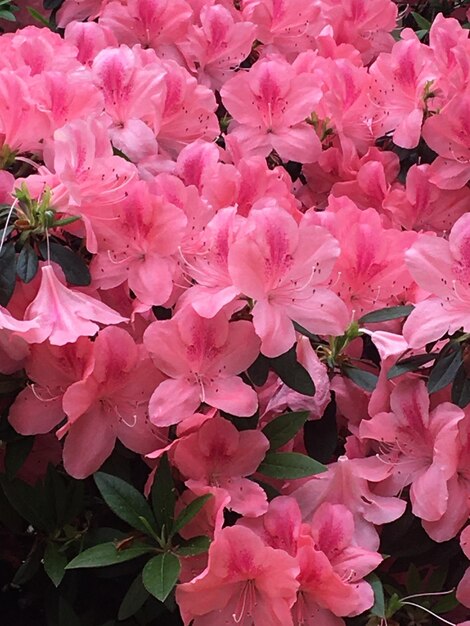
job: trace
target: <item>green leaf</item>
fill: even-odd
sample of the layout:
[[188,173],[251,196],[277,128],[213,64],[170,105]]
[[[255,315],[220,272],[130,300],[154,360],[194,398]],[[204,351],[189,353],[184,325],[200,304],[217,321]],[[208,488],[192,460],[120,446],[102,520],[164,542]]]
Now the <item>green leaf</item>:
[[34,436],[26,436],[7,443],[5,455],[5,468],[7,476],[10,479],[14,478],[23,465],[30,453],[34,444]]
[[45,10],[56,10],[60,8],[64,2],[64,0],[43,0],[43,6]]
[[263,386],[266,382],[268,377],[269,371],[269,360],[264,355],[260,354],[251,366],[248,368],[247,373],[249,378],[255,386]]
[[321,419],[307,421],[304,427],[304,442],[306,450],[309,456],[322,463],[326,463],[330,461],[336,450],[338,439],[338,430],[336,414],[336,403],[334,397],[327,406]]
[[203,536],[196,536],[186,541],[181,543],[176,550],[177,554],[182,557],[195,556],[207,552],[210,546],[211,541],[209,537]]
[[15,585],[22,586],[31,580],[37,573],[40,567],[43,554],[42,546],[40,542],[36,542],[24,561],[15,573],[12,582]]
[[451,391],[451,401],[455,404],[461,408],[465,408],[470,402],[470,380],[467,375],[464,365],[462,364],[457,373],[454,380]]
[[392,379],[401,375],[408,372],[413,372],[419,370],[421,366],[426,364],[436,359],[437,354],[419,354],[399,361],[393,366],[389,369],[387,376],[388,379]]
[[213,496],[209,493],[196,498],[187,505],[181,512],[176,519],[172,529],[172,534],[176,534],[178,532],[192,520],[199,512],[203,507],[208,500]]
[[46,545],[44,556],[44,569],[56,588],[60,585],[65,573],[65,568],[67,564],[67,557],[60,551],[58,545],[50,541]]
[[377,323],[404,317],[407,317],[413,310],[415,306],[409,305],[404,305],[402,306],[388,307],[371,312],[363,316],[359,320],[359,324],[373,323]]
[[161,457],[155,476],[151,492],[151,498],[152,506],[156,521],[158,530],[161,534],[162,529],[165,528],[167,538],[171,532],[173,523],[176,494],[170,466],[167,453]]
[[134,559],[152,551],[151,547],[143,544],[133,545],[124,549],[118,549],[113,541],[108,543],[100,544],[83,551],[78,556],[71,560],[65,568],[67,570],[71,569],[103,567],[122,563]]
[[61,596],[59,600],[58,613],[58,619],[60,626],[64,625],[69,626],[82,626],[82,622],[75,611],[71,605],[65,598]]
[[312,333],[299,324],[293,320],[293,324],[296,331],[300,334],[306,337],[310,340],[316,343],[321,343],[321,339],[317,335]]
[[49,27],[49,23],[47,19],[46,19],[35,9],[31,7],[27,7],[27,9],[30,15],[35,19],[46,27]]
[[0,253],[0,306],[7,306],[15,288],[16,276],[16,256],[14,246],[12,242],[3,245],[3,248]]
[[374,594],[374,605],[370,610],[371,614],[382,618],[386,618],[385,611],[385,605],[384,592],[382,584],[380,580],[376,574],[370,573],[365,579],[371,586],[373,590]]
[[15,22],[16,20],[16,18],[14,14],[10,11],[4,10],[0,10],[0,19],[4,19],[11,22]]
[[148,526],[140,518],[144,518],[152,528],[155,528],[155,519],[149,505],[142,494],[131,485],[120,478],[99,472],[94,475],[95,482],[104,500],[111,510],[121,519],[126,522],[133,528],[141,531],[149,535]]
[[50,532],[54,530],[46,513],[42,496],[42,491],[23,482],[17,479],[9,481],[0,475],[0,483],[2,486],[5,494],[10,503],[15,510],[36,529],[44,530]]
[[294,479],[301,478],[321,473],[327,470],[324,465],[305,455],[299,453],[289,452],[268,452],[265,458],[258,468],[257,471],[266,476],[281,479]]
[[297,361],[296,350],[295,344],[289,351],[277,357],[269,359],[270,365],[274,371],[288,387],[304,395],[311,396],[315,396],[315,385],[307,370]]
[[431,22],[419,14],[415,12],[411,13],[417,24],[420,29],[427,31],[429,31],[432,25]]
[[118,613],[118,620],[125,620],[133,616],[143,605],[149,596],[148,592],[145,588],[142,581],[142,574],[141,571],[131,584],[121,603]]
[[164,602],[171,592],[176,584],[180,573],[180,564],[178,558],[174,555],[170,553],[164,553],[156,556],[149,560],[145,566],[142,573],[143,583],[148,592],[162,602]]
[[77,286],[88,286],[91,282],[91,276],[88,267],[83,259],[77,254],[69,248],[55,242],[50,242],[48,251],[46,241],[40,243],[40,251],[43,257],[47,258],[49,252],[51,260],[57,263],[62,269],[68,283]]
[[342,370],[346,377],[348,378],[358,386],[367,391],[372,392],[375,388],[377,384],[378,380],[378,376],[370,372],[355,367],[349,366],[344,366]]
[[268,439],[270,443],[270,450],[273,451],[281,447],[290,441],[298,432],[303,427],[309,416],[309,411],[302,411],[300,412],[289,412],[279,416],[270,422],[263,428],[262,432]]
[[431,371],[427,385],[428,393],[434,393],[442,389],[452,383],[462,363],[462,356],[461,345],[452,343],[446,346],[440,353],[437,358]]
[[35,276],[39,266],[37,254],[29,243],[27,241],[23,246],[17,260],[17,264],[16,268],[17,274],[21,281],[28,284]]

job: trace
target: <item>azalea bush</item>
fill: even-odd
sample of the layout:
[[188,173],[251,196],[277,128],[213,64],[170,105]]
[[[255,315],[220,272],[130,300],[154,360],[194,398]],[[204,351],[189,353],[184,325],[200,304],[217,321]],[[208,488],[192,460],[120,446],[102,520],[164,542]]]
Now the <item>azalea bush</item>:
[[42,626],[385,626],[470,625],[470,49],[468,4],[455,0],[397,3],[387,0],[0,0],[0,421],[0,623]]

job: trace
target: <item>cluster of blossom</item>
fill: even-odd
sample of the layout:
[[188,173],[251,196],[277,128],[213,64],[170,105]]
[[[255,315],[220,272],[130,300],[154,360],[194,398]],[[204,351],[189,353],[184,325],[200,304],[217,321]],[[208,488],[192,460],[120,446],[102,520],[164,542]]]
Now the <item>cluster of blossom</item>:
[[[187,538],[206,534],[213,540],[208,554],[185,559],[176,597],[185,625],[343,626],[343,617],[359,615],[373,606],[375,594],[364,578],[380,564],[380,528],[403,515],[407,498],[428,535],[438,543],[459,536],[468,555],[470,503],[470,410],[453,404],[449,384],[431,395],[419,370],[390,379],[387,374],[402,356],[424,355],[443,346],[441,338],[470,330],[470,34],[456,19],[436,16],[425,44],[408,28],[395,40],[398,10],[392,0],[239,0],[65,0],[55,18],[64,35],[31,25],[0,37],[0,203],[9,208],[1,235],[0,264],[11,240],[19,253],[27,232],[32,249],[47,245],[32,278],[17,281],[0,311],[0,372],[9,375],[24,369],[28,381],[10,406],[9,422],[18,433],[32,436],[57,463],[51,432],[61,441],[63,466],[70,475],[83,479],[99,469],[119,441],[154,467],[164,452],[185,485],[178,507],[207,492],[213,496],[184,532]],[[262,429],[287,410],[309,412],[311,421],[321,419],[334,391],[345,446],[320,475],[294,480],[270,480],[281,495],[269,501],[257,471],[271,445]],[[339,356],[351,363],[360,358],[365,338],[372,339],[381,361],[376,389],[364,391],[340,371],[326,347],[355,327],[356,335]],[[313,397],[292,390],[272,370],[260,386],[246,372],[261,356],[272,361],[294,348],[296,357],[316,385]],[[90,285],[75,285],[51,251],[71,241],[90,267]],[[20,212],[19,191],[63,224],[34,229],[29,216]],[[356,325],[366,313],[400,305],[415,306],[408,319]],[[470,608],[470,569],[456,590],[459,601]],[[228,416],[248,417],[259,414],[258,426],[239,431]],[[295,436],[281,450],[307,453],[301,436]],[[402,156],[420,154],[404,172]],[[236,512],[237,522],[226,526],[225,510]],[[320,349],[309,339],[326,338]]]

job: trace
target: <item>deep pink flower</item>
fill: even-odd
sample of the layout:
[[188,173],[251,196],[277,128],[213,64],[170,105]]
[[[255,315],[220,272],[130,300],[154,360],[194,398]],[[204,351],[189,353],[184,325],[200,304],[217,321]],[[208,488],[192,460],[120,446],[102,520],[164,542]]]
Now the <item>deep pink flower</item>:
[[175,447],[173,459],[176,466],[186,480],[186,484],[191,490],[193,486],[208,485],[226,490],[230,496],[228,507],[246,516],[258,516],[265,512],[267,505],[266,495],[260,486],[245,477],[254,473],[263,459],[269,447],[269,441],[259,430],[247,430],[239,432],[234,425],[220,417],[214,417],[204,423],[198,431],[182,439]]
[[176,598],[181,610],[185,626],[194,619],[194,626],[219,626],[224,623],[245,626],[294,626],[289,610],[295,600],[297,587],[296,576],[299,570],[295,560],[282,550],[276,550],[263,544],[262,540],[249,529],[238,526],[221,529],[209,550],[209,562],[206,570],[190,582],[179,585],[176,592]]
[[158,433],[148,422],[148,401],[153,388],[163,377],[153,366],[143,346],[138,346],[127,332],[119,328],[108,327],[99,333],[93,345],[93,365],[87,368],[82,379],[69,386],[63,398],[63,408],[68,420],[58,433],[61,437],[67,433],[64,446],[64,465],[68,473],[77,478],[83,478],[95,472],[112,452],[117,438],[128,448],[136,452],[146,454],[158,447],[161,443]]

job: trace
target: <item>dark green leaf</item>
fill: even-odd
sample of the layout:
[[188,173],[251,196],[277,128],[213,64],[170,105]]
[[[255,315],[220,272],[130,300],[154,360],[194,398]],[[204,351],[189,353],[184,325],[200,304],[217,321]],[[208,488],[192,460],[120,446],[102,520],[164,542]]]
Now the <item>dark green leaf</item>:
[[25,523],[24,521],[14,508],[12,507],[10,503],[6,497],[2,488],[0,488],[0,524],[2,524],[7,528],[14,533],[19,534],[22,530]]
[[100,545],[94,546],[82,552],[76,557],[69,562],[65,569],[67,570],[72,569],[102,567],[122,563],[136,558],[150,552],[151,548],[143,544],[134,544],[124,549],[117,549],[116,545],[112,542],[108,542]]
[[419,370],[421,366],[422,366],[436,359],[437,354],[419,354],[399,361],[393,366],[389,369],[387,376],[388,379],[392,379],[401,375],[408,372],[413,372]]
[[36,542],[25,560],[18,569],[13,577],[12,584],[22,586],[33,578],[39,570],[43,554],[43,550],[40,542]]
[[247,373],[249,378],[255,386],[263,386],[266,382],[269,372],[269,361],[264,355],[260,354],[252,365],[248,368]]
[[333,398],[328,405],[321,419],[307,421],[304,427],[304,441],[306,450],[308,455],[322,463],[328,463],[336,450],[338,437],[337,429],[336,408],[336,403]]
[[28,284],[35,276],[39,266],[37,254],[29,243],[27,241],[23,246],[17,260],[17,266],[16,268],[17,274],[21,281]]
[[64,0],[43,0],[43,6],[45,10],[55,10],[60,8],[64,2]]
[[294,479],[301,478],[321,473],[327,470],[325,466],[305,455],[299,453],[289,452],[282,453],[276,452],[269,452],[259,467],[257,471],[266,476],[281,479]]
[[10,442],[6,445],[5,460],[5,468],[7,476],[10,480],[14,477],[21,468],[29,455],[32,449],[34,442],[34,436],[26,436]]
[[444,597],[439,598],[437,602],[432,607],[433,611],[438,614],[444,614],[449,612],[455,609],[460,605],[455,596],[455,592],[450,593]]
[[[50,259],[58,264],[62,269],[68,283],[78,286],[88,286],[91,282],[91,276],[88,267],[83,259],[77,254],[69,248],[55,242],[50,242],[49,247]],[[45,241],[40,244],[40,251],[43,257],[47,259],[48,251],[46,242]]]
[[293,324],[296,331],[300,334],[306,337],[310,340],[316,343],[321,343],[321,339],[317,335],[312,333],[299,324],[293,320]]
[[61,596],[59,600],[58,614],[59,626],[83,626],[80,619],[75,611],[68,601],[63,597]]
[[462,363],[462,353],[460,345],[451,343],[446,346],[440,353],[437,358],[431,371],[427,385],[428,393],[434,393],[442,389],[452,383]]
[[374,311],[367,314],[363,316],[359,319],[359,324],[373,323],[377,323],[404,317],[407,317],[413,310],[415,306],[409,305],[404,305],[402,306],[398,306],[385,308]]
[[173,523],[175,502],[176,502],[176,494],[170,466],[167,453],[161,457],[155,476],[151,492],[152,506],[159,533],[164,527],[166,530],[166,537],[171,531]]
[[7,306],[15,288],[16,276],[16,255],[13,242],[9,242],[4,245],[0,253],[0,306]]
[[315,385],[308,372],[297,360],[296,349],[294,345],[289,351],[277,357],[269,359],[270,365],[274,371],[288,387],[304,395],[310,396],[314,396],[315,392]]
[[413,17],[415,20],[419,28],[426,31],[429,31],[432,25],[431,22],[416,12],[412,12]]
[[155,526],[155,520],[149,505],[142,494],[131,485],[119,478],[98,471],[94,476],[95,482],[103,498],[112,511],[120,518],[126,522],[133,528],[148,534],[148,525],[142,522],[143,517],[153,529]]
[[164,602],[173,589],[177,582],[180,572],[180,564],[178,558],[174,555],[170,553],[164,553],[156,556],[149,560],[145,566],[142,573],[143,583],[148,592],[162,602]]
[[181,543],[178,547],[176,551],[179,556],[185,557],[198,555],[206,552],[209,548],[211,542],[209,537],[203,536],[196,536],[186,541]]
[[67,558],[63,553],[59,551],[59,547],[54,542],[48,542],[44,554],[44,568],[47,574],[55,586],[58,587],[62,580],[65,573],[65,568],[67,564]]
[[41,491],[17,479],[10,481],[0,475],[0,482],[3,488],[5,494],[13,508],[35,528],[42,530],[50,531],[54,530],[44,509],[44,504]]
[[208,500],[213,496],[209,493],[196,498],[185,507],[181,512],[176,519],[172,529],[172,534],[176,534],[178,532],[196,516],[203,507]]
[[142,573],[139,573],[138,575],[132,583],[124,597],[119,608],[118,617],[119,620],[125,620],[133,616],[143,605],[149,596],[148,592],[145,588],[142,581]]
[[366,577],[367,582],[371,585],[374,593],[374,605],[370,610],[371,614],[382,618],[386,618],[385,609],[385,605],[384,592],[382,584],[380,580],[376,574],[372,573]]
[[349,366],[345,366],[342,371],[346,376],[348,378],[358,386],[367,391],[372,392],[375,388],[377,384],[378,380],[378,376],[370,372],[355,367]]
[[452,402],[461,408],[465,408],[470,402],[470,380],[467,376],[464,365],[462,365],[457,373],[452,386],[451,393],[451,398]]
[[273,451],[281,447],[290,441],[304,425],[309,416],[309,411],[302,411],[300,412],[291,412],[283,414],[279,416],[270,422],[263,428],[262,432],[268,439],[270,443],[270,450]]

